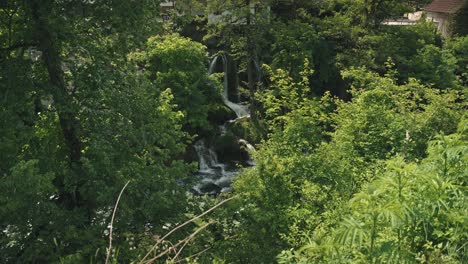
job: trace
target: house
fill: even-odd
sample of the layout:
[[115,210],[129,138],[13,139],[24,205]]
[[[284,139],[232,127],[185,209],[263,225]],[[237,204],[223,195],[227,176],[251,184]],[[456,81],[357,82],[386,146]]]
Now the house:
[[[433,22],[442,36],[447,37],[452,35],[454,22],[455,22],[456,18],[467,14],[468,6],[468,0],[434,0],[421,11],[406,14],[405,17],[398,18],[388,19],[382,22],[382,24],[392,26],[409,26],[417,24],[420,19],[425,17],[427,22]],[[465,27],[466,19],[463,23],[461,27]]]
[[413,13],[406,14],[408,15],[405,17],[389,19],[383,21],[382,23],[383,25],[396,26],[404,26],[415,25],[420,19],[422,15],[422,12],[420,11]]
[[164,22],[168,22],[171,18],[171,11],[175,9],[175,1],[164,1],[166,2],[161,2],[160,4],[162,19]]
[[160,10],[162,18],[162,21],[166,23],[171,21],[173,15],[178,16],[180,16],[184,14],[189,14],[195,16],[201,16],[204,14],[203,9],[202,9],[192,6],[191,2],[183,1],[177,1],[163,0],[160,4]]
[[[182,15],[178,12],[188,12],[193,15],[200,16],[206,15],[203,6],[207,7],[206,6],[206,1],[200,1],[198,6],[193,7],[182,1],[171,0],[163,0],[160,4],[160,9],[163,22],[169,22],[172,15]],[[213,24],[222,22],[223,20],[230,19],[235,24],[244,24],[246,23],[245,19],[238,19],[234,16],[233,16],[231,11],[227,10],[223,10],[215,13],[208,14],[207,18],[208,24]],[[262,6],[258,4],[250,3],[250,14],[255,15],[262,13],[267,15],[267,19],[269,19],[270,5]],[[176,10],[176,6],[178,7]]]
[[[212,24],[219,23],[223,21],[229,20],[231,24],[240,24],[244,25],[247,24],[246,18],[239,18],[234,15],[233,14],[232,10],[223,10],[225,11],[214,13],[208,14],[208,24]],[[266,4],[261,5],[261,4],[250,3],[249,9],[251,14],[253,18],[258,15],[265,15],[262,17],[269,21],[270,17],[270,12],[271,10],[270,5]],[[256,24],[255,19],[253,19],[252,24]]]
[[435,23],[438,31],[442,34],[442,36],[446,37],[451,35],[451,26],[458,11],[466,4],[466,0],[433,0],[429,5],[425,7],[426,16],[428,21],[431,21]]

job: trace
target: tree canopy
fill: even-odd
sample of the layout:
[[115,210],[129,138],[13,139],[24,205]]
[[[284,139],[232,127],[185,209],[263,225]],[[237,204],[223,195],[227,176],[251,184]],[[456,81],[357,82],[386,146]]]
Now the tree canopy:
[[[463,27],[465,6],[452,19],[454,35],[443,38],[424,17],[412,26],[392,26],[382,22],[419,10],[428,1],[374,0],[353,1],[257,0],[203,1],[128,1],[8,0],[0,2],[0,263],[228,263],[467,263],[467,123],[465,94],[468,81],[468,39]],[[205,196],[192,190],[197,183],[228,182],[224,192]],[[214,165],[208,170],[232,173],[229,178],[200,179],[209,157]],[[231,105],[249,107],[249,115],[236,119]],[[248,156],[249,167],[242,163],[238,156]]]

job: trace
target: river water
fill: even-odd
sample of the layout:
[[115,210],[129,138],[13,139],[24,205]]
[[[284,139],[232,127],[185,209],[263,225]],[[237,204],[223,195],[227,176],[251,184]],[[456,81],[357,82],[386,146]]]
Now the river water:
[[[207,143],[205,139],[199,139],[194,145],[199,165],[198,178],[199,176],[199,183],[192,188],[192,192],[201,195],[206,194],[215,195],[221,193],[233,191],[232,190],[231,184],[237,173],[238,168],[231,166],[226,163],[220,163],[214,146]],[[239,119],[248,118],[250,117],[248,105],[238,104],[229,100],[228,81],[228,60],[226,56],[222,54],[214,57],[211,62],[209,67],[208,74],[213,74],[219,63],[222,63],[224,76],[223,77],[223,87],[222,98],[225,105],[229,107],[232,111],[236,113],[236,119],[230,120],[218,128],[220,135],[224,135],[226,133],[228,124],[235,122]],[[255,151],[254,147],[244,139],[238,139],[238,144],[244,147],[249,152]],[[251,167],[256,163],[249,157],[244,163]]]

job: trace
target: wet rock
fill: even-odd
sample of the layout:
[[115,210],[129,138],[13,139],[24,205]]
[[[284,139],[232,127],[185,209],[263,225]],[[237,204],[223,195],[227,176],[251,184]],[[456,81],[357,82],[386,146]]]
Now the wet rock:
[[231,109],[224,105],[213,105],[209,111],[208,116],[208,121],[213,124],[220,125],[221,125],[231,120],[236,118],[236,115]]
[[227,163],[238,163],[242,161],[244,157],[243,157],[241,149],[238,143],[238,139],[231,133],[226,133],[225,135],[215,138],[214,143],[216,153],[219,158],[220,162]]
[[222,188],[214,183],[215,182],[204,182],[206,183],[202,183],[192,188],[192,190],[195,194],[200,195],[208,194],[213,195],[219,194],[221,192]]
[[231,133],[237,137],[239,139],[244,139],[251,143],[252,144],[256,144],[260,142],[263,136],[261,131],[253,125],[251,121],[249,116],[238,118],[237,119],[230,121],[226,124],[226,131]]

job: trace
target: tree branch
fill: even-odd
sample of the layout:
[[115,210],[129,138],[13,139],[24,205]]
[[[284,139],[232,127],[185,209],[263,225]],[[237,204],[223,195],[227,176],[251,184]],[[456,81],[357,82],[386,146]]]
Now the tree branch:
[[11,51],[20,48],[25,48],[37,46],[37,43],[31,42],[27,42],[29,43],[17,43],[9,46],[5,48],[0,48],[0,51]]
[[160,258],[171,251],[174,251],[175,253],[176,248],[183,243],[182,247],[176,253],[176,254],[174,258],[175,261],[183,249],[192,238],[197,234],[203,230],[210,225],[214,223],[215,222],[210,222],[206,224],[199,228],[191,234],[182,240],[181,240],[177,243],[164,251],[158,255],[153,258],[146,261],[146,264],[151,264],[156,260]]
[[165,235],[154,244],[153,246],[143,258],[144,259],[140,260],[139,264],[143,264],[144,262],[149,256],[157,247],[162,241],[163,241],[170,235],[179,229],[188,224],[200,218],[214,210],[223,204],[235,198],[237,198],[237,196],[233,196],[233,197],[226,199],[214,206],[208,210],[197,216],[174,228]]
[[109,227],[109,246],[107,250],[106,259],[105,263],[108,264],[112,247],[112,240],[113,228],[113,224],[117,208],[121,197],[125,189],[130,182],[131,181],[128,181],[121,190],[116,202],[114,208],[111,220]]

